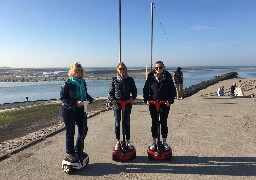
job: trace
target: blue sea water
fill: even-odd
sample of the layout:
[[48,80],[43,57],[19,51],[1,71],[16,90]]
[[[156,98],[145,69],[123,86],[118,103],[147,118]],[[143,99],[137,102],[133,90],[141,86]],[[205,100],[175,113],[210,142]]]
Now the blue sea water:
[[[29,101],[59,99],[60,95],[60,89],[63,82],[57,81],[48,82],[42,81],[44,82],[0,82],[0,104],[18,102],[22,102],[26,101],[27,96]],[[215,77],[215,76],[219,76],[232,71],[238,72],[238,76],[242,78],[256,78],[256,67],[224,67],[226,68],[220,67],[188,67],[183,69],[184,79],[184,87],[188,87],[199,83],[203,81],[211,79]],[[112,80],[87,80],[88,92],[92,97],[107,97],[108,91]],[[142,90],[146,79],[134,79],[138,90],[138,94],[142,95]]]

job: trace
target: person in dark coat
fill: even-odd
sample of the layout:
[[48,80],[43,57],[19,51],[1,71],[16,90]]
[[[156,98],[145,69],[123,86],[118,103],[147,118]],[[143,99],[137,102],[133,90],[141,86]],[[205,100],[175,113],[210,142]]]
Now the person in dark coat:
[[176,71],[174,73],[174,78],[176,89],[176,98],[179,99],[183,99],[183,74],[181,70],[183,68],[179,67],[178,67]]
[[171,74],[167,71],[165,69],[164,63],[161,61],[157,61],[155,64],[155,69],[151,72],[149,73],[143,89],[143,94],[144,102],[148,105],[152,120],[152,139],[153,137],[152,143],[150,146],[150,150],[154,150],[156,144],[157,134],[157,122],[158,118],[157,115],[156,106],[152,104],[148,104],[148,101],[166,101],[166,104],[161,104],[160,107],[160,114],[161,132],[161,136],[162,134],[164,148],[167,150],[170,148],[167,143],[166,140],[168,132],[167,122],[168,114],[169,116],[170,105],[174,103],[175,96],[176,92],[175,86],[173,82]]
[[231,88],[231,96],[235,96],[235,90],[237,86],[236,87],[236,83],[234,83],[232,84],[230,90]]
[[[126,65],[122,62],[117,65],[117,77],[114,77],[110,86],[108,97],[108,100],[111,102],[114,113],[115,121],[115,133],[117,142],[115,146],[115,150],[120,150],[121,146],[120,141],[120,132],[121,112],[121,105],[115,102],[118,100],[122,100],[123,101],[128,100],[132,100],[132,102],[136,99],[137,95],[137,90],[134,79],[127,74],[127,69]],[[129,104],[126,104],[125,112],[124,117],[125,115],[125,123],[126,127],[125,128],[126,140],[129,148],[133,147],[130,141],[130,116],[132,107],[132,103],[127,103]]]
[[[87,125],[87,116],[84,110],[84,101],[94,102],[94,99],[88,94],[87,87],[85,80],[83,79],[84,75],[84,70],[80,63],[75,62],[72,65],[68,73],[69,79],[62,85],[60,93],[60,98],[62,102],[62,117],[64,121],[66,132],[66,150],[67,156],[66,158],[70,161],[74,162],[78,161],[77,155],[81,155],[86,154],[83,152],[84,148],[84,139],[86,136],[88,128]],[[78,128],[78,134],[76,142],[76,145],[74,145],[75,125],[76,124]]]

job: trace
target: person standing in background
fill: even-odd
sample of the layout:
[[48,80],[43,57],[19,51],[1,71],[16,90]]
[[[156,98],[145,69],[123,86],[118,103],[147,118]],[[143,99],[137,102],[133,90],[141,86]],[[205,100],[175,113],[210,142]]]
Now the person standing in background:
[[231,86],[231,96],[235,96],[236,83],[233,83]]
[[179,67],[178,67],[176,71],[174,73],[174,78],[176,89],[176,98],[179,99],[183,99],[183,74],[181,70],[183,68]]

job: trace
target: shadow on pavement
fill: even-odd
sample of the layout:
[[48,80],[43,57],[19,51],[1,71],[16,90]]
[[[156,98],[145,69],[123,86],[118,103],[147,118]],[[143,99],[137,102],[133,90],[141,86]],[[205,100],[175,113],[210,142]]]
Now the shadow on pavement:
[[134,160],[128,161],[124,163],[115,164],[117,162],[109,163],[100,163],[90,164],[85,168],[80,170],[75,173],[76,175],[87,176],[102,176],[111,174],[134,173],[160,173],[183,174],[187,174],[210,175],[218,175],[241,176],[256,176],[256,157],[209,157],[187,156],[177,156],[173,157],[171,161],[166,160],[158,161],[153,160],[148,160],[146,156],[139,156]]

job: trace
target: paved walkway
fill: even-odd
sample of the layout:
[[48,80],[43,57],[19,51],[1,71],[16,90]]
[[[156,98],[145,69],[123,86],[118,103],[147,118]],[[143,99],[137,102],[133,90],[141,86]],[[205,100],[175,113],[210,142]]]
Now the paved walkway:
[[151,140],[151,131],[150,133],[151,121],[147,106],[143,104],[137,104],[133,106],[131,118],[131,127],[132,141],[137,151],[137,157],[135,160],[126,162],[125,163],[112,161],[111,150],[115,143],[113,111],[104,112],[97,116],[90,119],[88,124],[89,131],[85,141],[86,150],[90,158],[90,162],[87,167],[76,172],[72,175],[68,175],[63,172],[61,168],[61,162],[65,154],[65,133],[62,132],[16,154],[5,160],[0,162],[1,170],[0,168],[1,179],[24,180],[45,179],[49,180],[82,179],[194,179],[256,179],[256,130],[255,121],[256,117],[255,108],[255,101],[251,98],[237,98],[206,96],[211,92],[217,90],[218,85],[210,87],[191,97],[181,100],[175,101],[171,108],[170,116],[168,121],[169,131],[169,135],[168,140],[173,149],[173,157],[172,161],[152,161],[148,160],[146,150]]

